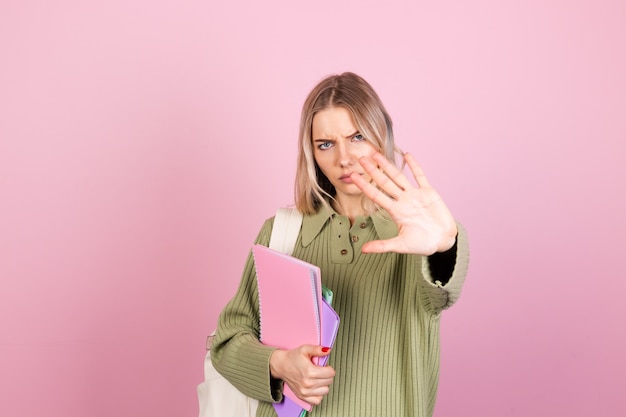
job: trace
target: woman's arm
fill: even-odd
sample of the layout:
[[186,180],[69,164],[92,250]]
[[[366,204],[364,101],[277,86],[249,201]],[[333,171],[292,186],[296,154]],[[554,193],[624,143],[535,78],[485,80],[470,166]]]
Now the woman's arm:
[[456,222],[443,200],[427,179],[422,169],[410,154],[405,154],[404,158],[415,179],[417,186],[413,185],[399,169],[382,155],[378,153],[371,158],[361,158],[360,163],[372,178],[376,185],[367,182],[358,175],[352,175],[351,179],[370,199],[387,211],[398,227],[398,235],[392,239],[372,241],[364,245],[362,250],[369,253],[392,252],[422,255],[421,272],[424,278],[420,285],[425,307],[430,313],[437,314],[442,310],[449,307],[458,299],[466,274],[469,256],[469,251],[466,232],[462,226]]
[[[261,344],[259,340],[259,310],[258,289],[253,257],[249,254],[244,270],[243,276],[236,294],[229,302],[221,313],[215,338],[211,348],[211,356],[215,369],[243,393],[251,397],[270,402],[282,400],[283,383],[286,382],[295,394],[303,400],[313,405],[318,404],[329,391],[328,387],[332,382],[335,372],[330,366],[320,367],[312,363],[312,357],[327,356],[330,352],[320,346],[304,345],[292,350],[282,350]],[[262,245],[268,245],[273,223],[271,218],[264,225],[255,242]]]

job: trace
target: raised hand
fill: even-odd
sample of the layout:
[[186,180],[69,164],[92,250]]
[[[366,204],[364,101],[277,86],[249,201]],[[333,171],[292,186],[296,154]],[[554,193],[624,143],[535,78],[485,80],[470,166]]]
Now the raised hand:
[[370,157],[363,157],[358,160],[374,183],[368,183],[360,175],[352,174],[351,179],[365,194],[369,198],[387,211],[399,227],[399,235],[393,239],[372,241],[363,245],[362,252],[367,253],[395,252],[427,255],[448,250],[454,245],[457,233],[456,221],[435,189],[431,187],[422,169],[410,154],[404,154],[404,158],[415,179],[417,186],[413,186],[403,173],[379,152]]

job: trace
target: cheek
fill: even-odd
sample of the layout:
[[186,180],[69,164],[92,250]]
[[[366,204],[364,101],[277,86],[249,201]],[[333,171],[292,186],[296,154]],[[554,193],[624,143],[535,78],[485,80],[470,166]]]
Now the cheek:
[[328,163],[328,154],[323,152],[318,151],[314,151],[313,154],[314,160],[318,167],[324,172]]
[[361,149],[360,156],[363,156],[370,157],[376,153],[377,151],[376,147],[372,144],[369,142],[367,142],[362,145],[364,145]]

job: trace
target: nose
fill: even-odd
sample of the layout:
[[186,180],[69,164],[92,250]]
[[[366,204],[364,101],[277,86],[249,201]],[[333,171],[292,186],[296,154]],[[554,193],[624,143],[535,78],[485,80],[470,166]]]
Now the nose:
[[344,141],[337,146],[338,153],[337,151],[338,162],[339,166],[343,168],[349,167],[349,166],[353,165],[356,159],[354,154],[348,145]]

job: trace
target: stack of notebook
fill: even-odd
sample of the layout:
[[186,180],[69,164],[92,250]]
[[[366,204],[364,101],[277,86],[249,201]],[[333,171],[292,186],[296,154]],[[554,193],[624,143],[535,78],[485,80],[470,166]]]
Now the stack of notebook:
[[[318,267],[293,257],[260,245],[255,245],[252,249],[256,269],[259,293],[261,342],[269,346],[273,346],[283,349],[291,349],[307,344],[333,347],[339,324],[339,318],[331,305],[332,293],[321,286],[321,275]],[[312,409],[312,405],[300,400],[286,384],[283,391],[285,400],[273,405],[279,417],[299,417]],[[328,356],[316,358],[318,366],[326,366]]]

